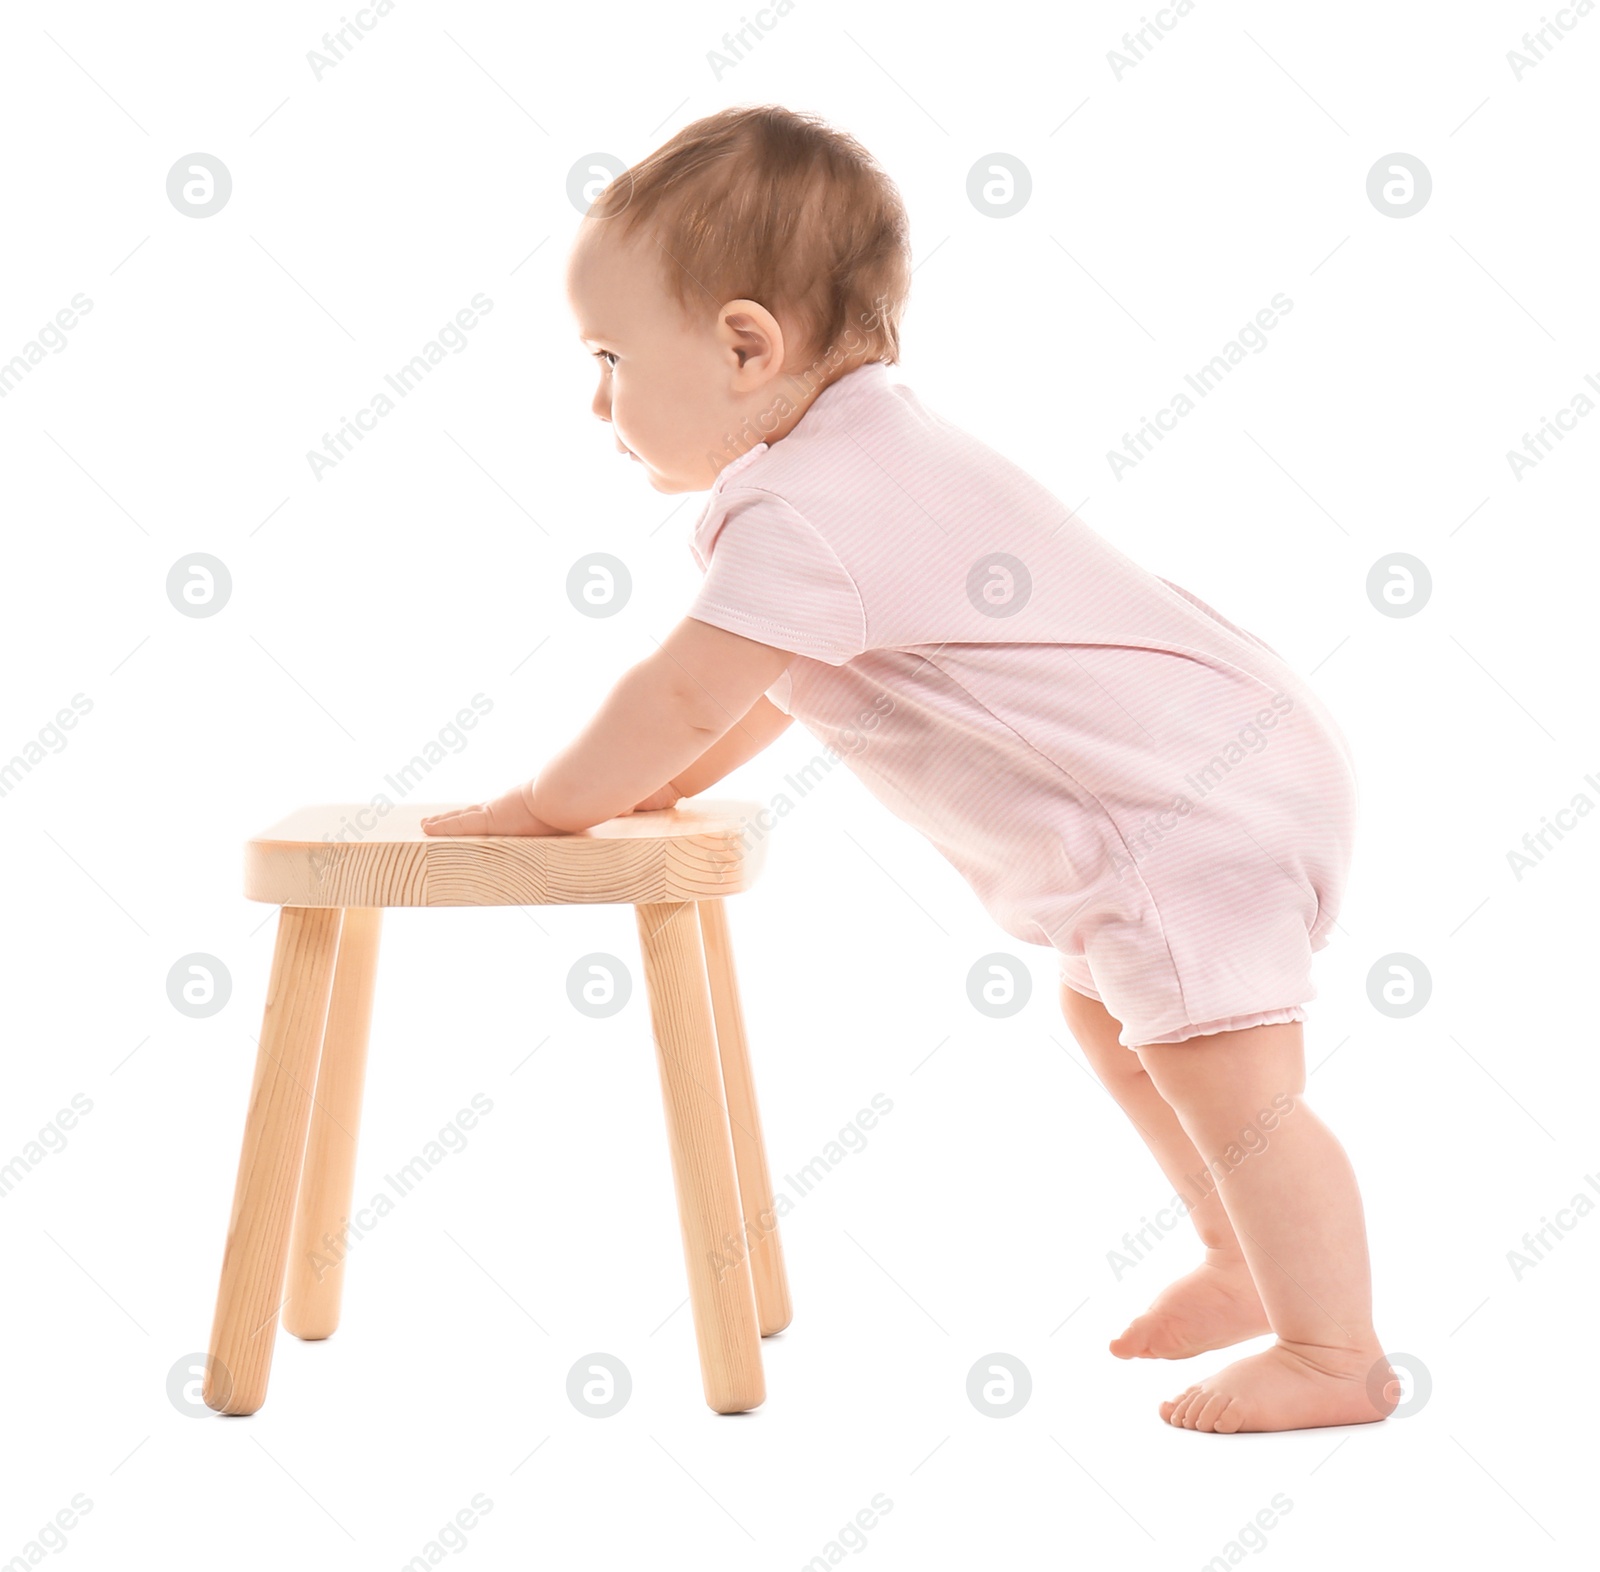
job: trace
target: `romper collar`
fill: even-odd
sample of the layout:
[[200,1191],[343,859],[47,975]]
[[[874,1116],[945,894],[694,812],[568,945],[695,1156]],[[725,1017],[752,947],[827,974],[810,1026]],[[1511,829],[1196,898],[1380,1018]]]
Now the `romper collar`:
[[[880,392],[888,386],[889,366],[882,362],[867,362],[834,381],[814,397],[811,404],[811,411],[826,405],[830,407],[847,396],[863,392]],[[729,479],[769,449],[770,444],[763,440],[723,467],[718,473],[711,488],[711,495],[718,493]]]
[[710,490],[714,494],[719,491],[730,477],[744,468],[754,459],[768,450],[769,444],[764,441],[757,444],[745,453],[732,460],[719,471]]

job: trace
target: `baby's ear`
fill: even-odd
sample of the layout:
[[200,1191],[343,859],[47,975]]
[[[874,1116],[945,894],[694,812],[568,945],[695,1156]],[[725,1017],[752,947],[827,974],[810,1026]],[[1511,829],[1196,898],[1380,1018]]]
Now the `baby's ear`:
[[742,299],[726,303],[719,314],[718,332],[725,348],[741,373],[751,373],[758,381],[774,374],[782,364],[783,348],[782,329],[771,313],[757,302]]

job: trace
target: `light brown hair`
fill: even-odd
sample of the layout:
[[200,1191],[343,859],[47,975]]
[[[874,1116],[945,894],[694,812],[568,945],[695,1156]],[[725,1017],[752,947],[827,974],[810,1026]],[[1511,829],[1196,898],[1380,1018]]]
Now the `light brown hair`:
[[624,236],[641,230],[660,246],[667,290],[690,315],[714,312],[727,301],[743,297],[763,304],[788,331],[798,326],[800,343],[786,346],[785,364],[797,371],[803,361],[898,362],[900,322],[911,274],[908,221],[896,186],[860,143],[815,115],[764,105],[729,108],[695,121],[603,188],[589,209],[589,217],[618,223]]

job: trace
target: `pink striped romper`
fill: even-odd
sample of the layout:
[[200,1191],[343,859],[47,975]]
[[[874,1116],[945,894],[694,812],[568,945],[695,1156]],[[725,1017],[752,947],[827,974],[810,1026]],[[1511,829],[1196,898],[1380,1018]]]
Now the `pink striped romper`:
[[690,542],[704,579],[689,616],[796,654],[768,697],[830,748],[895,815],[918,828],[962,874],[998,925],[1020,941],[1054,947],[1065,984],[1105,1003],[1129,1048],[1306,1016],[1312,953],[1326,945],[1345,888],[1359,801],[1349,744],[1319,699],[1274,650],[1183,589],[1137,565],[1008,459],[929,410],[880,363],[867,363],[824,389],[788,436],[745,453],[720,471]]

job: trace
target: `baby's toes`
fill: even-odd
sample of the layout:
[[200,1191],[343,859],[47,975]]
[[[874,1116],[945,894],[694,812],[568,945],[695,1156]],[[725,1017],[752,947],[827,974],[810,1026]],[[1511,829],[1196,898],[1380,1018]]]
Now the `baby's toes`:
[[1174,1400],[1160,1404],[1160,1415],[1162,1419],[1173,1425],[1181,1427],[1183,1422],[1182,1415],[1190,1400],[1199,1390],[1198,1386],[1190,1386]]
[[1244,1421],[1244,1409],[1237,1398],[1230,1398],[1225,1408],[1214,1417],[1212,1428],[1216,1434],[1232,1434],[1240,1430]]
[[1232,1401],[1226,1393],[1213,1392],[1194,1408],[1194,1429],[1210,1432],[1217,1429],[1217,1422]]

